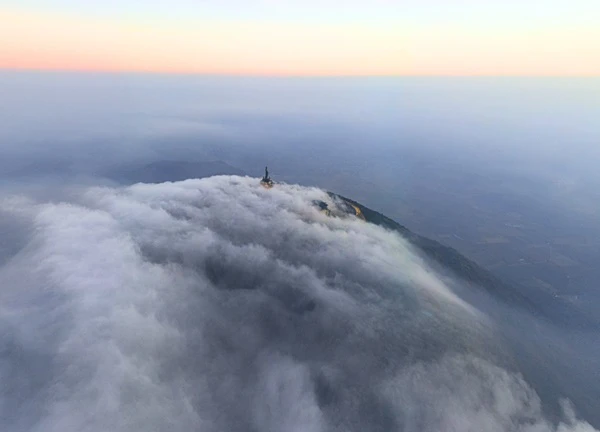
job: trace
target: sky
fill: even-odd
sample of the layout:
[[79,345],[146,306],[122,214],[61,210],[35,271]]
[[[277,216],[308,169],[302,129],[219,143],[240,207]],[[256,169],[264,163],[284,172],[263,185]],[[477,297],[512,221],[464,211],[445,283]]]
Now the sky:
[[596,0],[476,0],[367,1],[309,0],[208,0],[204,1],[172,0],[83,2],[72,0],[0,0],[0,69],[119,71],[253,75],[516,75],[600,76],[600,3]]

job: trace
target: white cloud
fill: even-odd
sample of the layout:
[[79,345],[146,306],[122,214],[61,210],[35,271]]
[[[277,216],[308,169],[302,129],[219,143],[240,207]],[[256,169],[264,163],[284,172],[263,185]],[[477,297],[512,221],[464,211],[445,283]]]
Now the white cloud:
[[92,188],[70,202],[42,203],[16,199],[3,201],[1,211],[28,215],[31,225],[29,244],[0,269],[0,347],[4,357],[0,365],[0,411],[4,430],[66,431],[199,430],[207,431],[448,430],[585,430],[590,427],[573,419],[555,426],[543,417],[537,395],[520,377],[499,367],[486,341],[494,335],[483,315],[455,296],[400,236],[353,218],[329,218],[310,205],[315,199],[333,202],[322,190],[284,184],[265,191],[254,178],[216,177],[208,179],[121,188]]

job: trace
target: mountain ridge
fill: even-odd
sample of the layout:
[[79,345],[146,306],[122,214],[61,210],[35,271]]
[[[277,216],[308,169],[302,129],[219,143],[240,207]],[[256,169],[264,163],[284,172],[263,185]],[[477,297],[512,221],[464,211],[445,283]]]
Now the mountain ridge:
[[597,319],[586,315],[582,316],[572,305],[541,290],[532,295],[525,288],[513,283],[507,283],[455,249],[432,239],[419,235],[394,220],[351,199],[328,191],[330,197],[343,200],[359,209],[367,222],[374,224],[399,233],[426,256],[444,268],[451,271],[460,279],[478,286],[483,289],[494,297],[511,305],[518,306],[539,317],[560,322],[562,324],[570,325],[584,329],[597,327],[600,323]]

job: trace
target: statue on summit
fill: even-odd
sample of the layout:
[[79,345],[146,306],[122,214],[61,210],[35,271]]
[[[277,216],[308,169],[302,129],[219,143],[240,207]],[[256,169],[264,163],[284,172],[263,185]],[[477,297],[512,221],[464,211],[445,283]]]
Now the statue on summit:
[[263,178],[261,180],[260,184],[266,188],[270,188],[273,187],[274,183],[270,178],[269,176],[268,167],[265,167],[265,174]]

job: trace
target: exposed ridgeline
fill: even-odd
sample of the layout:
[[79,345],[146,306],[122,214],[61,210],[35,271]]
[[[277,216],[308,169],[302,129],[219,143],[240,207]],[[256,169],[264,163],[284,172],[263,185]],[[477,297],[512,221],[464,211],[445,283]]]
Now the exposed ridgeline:
[[569,303],[541,290],[533,294],[525,288],[518,285],[505,283],[499,278],[473,261],[463,255],[453,248],[417,234],[390,218],[351,199],[329,192],[331,197],[343,200],[359,210],[365,220],[369,222],[398,232],[411,243],[423,252],[425,256],[431,259],[442,267],[451,271],[461,279],[482,288],[494,297],[511,305],[526,309],[529,313],[554,320],[560,320],[560,324],[584,328],[593,328],[600,325],[600,320],[594,317],[584,316]]

